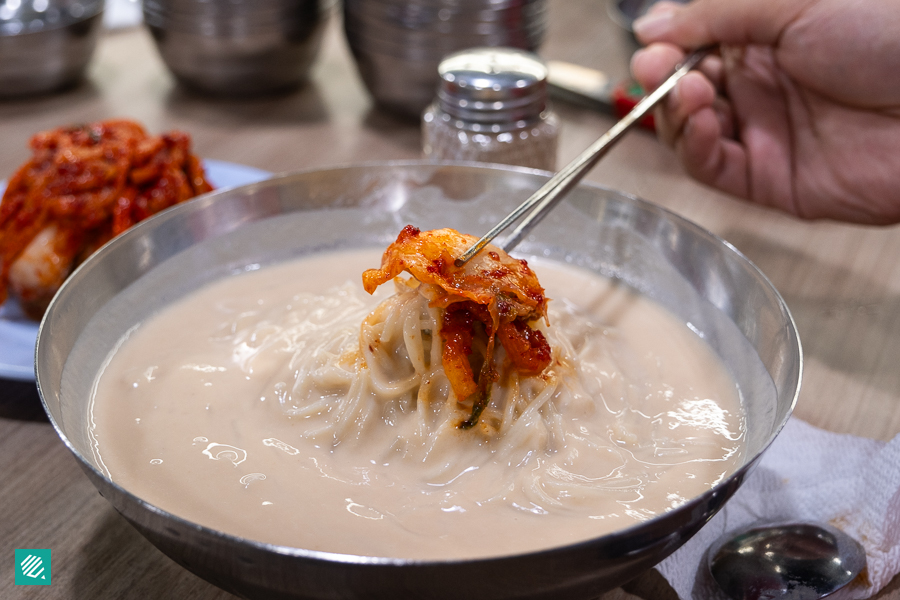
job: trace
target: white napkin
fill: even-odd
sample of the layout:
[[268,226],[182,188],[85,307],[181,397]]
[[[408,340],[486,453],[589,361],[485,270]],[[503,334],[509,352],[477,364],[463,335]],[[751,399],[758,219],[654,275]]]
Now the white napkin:
[[682,599],[710,600],[725,598],[705,569],[706,549],[724,534],[757,521],[799,521],[826,522],[848,533],[864,546],[867,554],[867,578],[859,578],[831,598],[847,600],[869,598],[886,585],[900,570],[900,434],[888,443],[821,430],[792,417],[773,444],[765,453],[754,471],[718,514],[681,548],[656,567]]

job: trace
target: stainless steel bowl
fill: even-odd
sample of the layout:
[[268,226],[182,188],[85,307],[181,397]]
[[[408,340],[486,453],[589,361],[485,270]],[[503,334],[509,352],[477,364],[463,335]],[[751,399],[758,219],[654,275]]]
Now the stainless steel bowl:
[[537,51],[541,44],[546,30],[546,0],[499,1],[495,0],[437,0],[423,1],[377,0],[344,0],[343,9],[345,34],[363,82],[378,105],[400,115],[416,119],[434,98],[439,82],[437,68],[442,58],[453,52],[478,46],[502,46]]
[[103,0],[0,0],[0,97],[12,97],[51,92],[73,84],[82,78],[93,55],[102,23]]
[[144,21],[165,64],[181,85],[214,95],[233,96],[261,95],[293,88],[306,82],[310,68],[318,55],[326,21],[333,9],[336,0],[262,0],[258,1],[146,0],[143,5]]
[[693,224],[653,204],[595,185],[581,185],[519,246],[520,251],[572,263],[618,279],[658,301],[696,329],[723,360],[740,386],[747,420],[747,463],[725,481],[672,511],[625,530],[580,543],[544,551],[476,560],[424,561],[342,555],[270,545],[228,535],[185,520],[154,507],[105,477],[95,464],[88,432],[90,388],[108,353],[134,324],[207,282],[256,263],[263,264],[325,250],[359,247],[385,247],[408,222],[423,228],[450,226],[480,234],[547,180],[547,173],[524,169],[414,161],[303,172],[207,195],[152,217],[108,244],[78,269],[54,299],[41,325],[36,352],[37,384],[50,421],[96,487],[149,540],[184,567],[231,592],[250,598],[434,598],[438,599],[591,598],[628,580],[667,556],[696,532],[731,496],[790,416],[800,387],[801,353],[796,331],[785,304],[766,278],[733,247]]

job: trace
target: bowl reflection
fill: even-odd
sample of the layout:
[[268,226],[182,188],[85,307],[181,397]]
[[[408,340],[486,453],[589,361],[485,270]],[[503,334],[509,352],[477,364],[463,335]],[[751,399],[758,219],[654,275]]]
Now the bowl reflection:
[[[783,301],[764,276],[729,245],[695,225],[650,203],[598,186],[582,185],[520,246],[520,251],[578,265],[621,281],[647,295],[696,328],[726,365],[740,386],[747,422],[747,463],[729,478],[679,507],[633,527],[590,540],[543,551],[473,560],[429,561],[344,555],[272,545],[235,537],[179,518],[145,502],[106,477],[96,464],[88,431],[88,408],[92,383],[110,349],[131,327],[175,299],[248,264],[264,264],[323,250],[386,246],[406,222],[424,229],[449,226],[480,234],[547,180],[545,173],[523,169],[411,161],[297,173],[238,188],[216,192],[171,209],[123,234],[85,262],[61,289],[43,320],[37,346],[37,382],[46,410],[59,435],[104,497],[156,546],[186,568],[226,590],[247,598],[590,598],[619,585],[666,557],[698,530],[733,493],[790,416],[799,389],[801,354],[795,327]],[[165,294],[151,294],[123,315],[104,314],[104,304],[149,274],[168,282]],[[103,327],[88,326],[95,316]],[[70,366],[63,387],[63,369]]]

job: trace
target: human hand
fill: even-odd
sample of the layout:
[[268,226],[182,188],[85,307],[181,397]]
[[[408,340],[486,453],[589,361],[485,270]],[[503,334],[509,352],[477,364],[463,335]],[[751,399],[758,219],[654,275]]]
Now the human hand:
[[828,218],[867,224],[900,223],[900,3],[895,0],[695,0],[688,5],[661,3],[634,24],[636,36],[649,47],[637,52],[632,61],[633,76],[648,90],[657,87],[691,48],[721,43],[721,56],[707,57],[700,69],[685,76],[658,109],[657,126],[661,139],[674,148],[689,174],[712,187],[761,204],[779,208],[803,218]]

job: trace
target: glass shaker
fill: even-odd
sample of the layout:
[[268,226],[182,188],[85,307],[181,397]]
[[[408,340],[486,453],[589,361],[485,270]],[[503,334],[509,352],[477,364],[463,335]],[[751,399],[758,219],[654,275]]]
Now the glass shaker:
[[559,121],[557,115],[550,109],[547,99],[547,66],[535,55],[524,51],[508,48],[485,47],[466,50],[449,55],[439,64],[440,85],[436,99],[424,112],[422,118],[423,149],[425,156],[436,159],[493,162],[555,171]]

